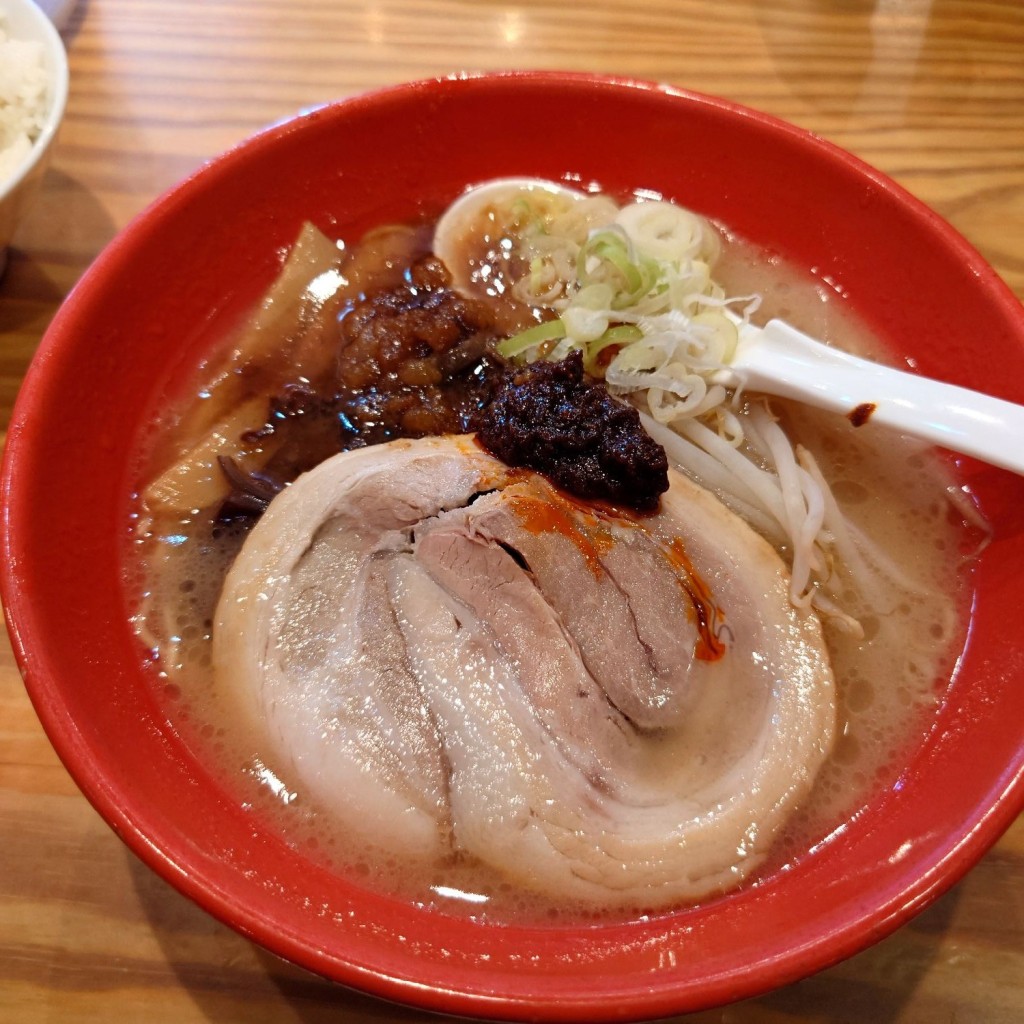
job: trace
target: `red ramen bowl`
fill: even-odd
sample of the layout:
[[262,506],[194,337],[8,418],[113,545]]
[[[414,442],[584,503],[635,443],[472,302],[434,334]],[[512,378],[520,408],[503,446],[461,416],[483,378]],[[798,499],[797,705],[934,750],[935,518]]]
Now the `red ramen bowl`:
[[[1009,825],[1024,803],[1024,668],[1019,640],[1019,610],[1024,600],[1024,479],[966,460],[951,464],[993,529],[974,569],[976,595],[967,645],[932,729],[911,748],[899,774],[831,837],[775,875],[693,907],[605,923],[496,924],[445,915],[368,889],[327,869],[252,815],[173,721],[133,629],[125,576],[137,445],[155,407],[237,316],[264,292],[305,219],[340,238],[440,209],[469,183],[518,174],[666,194],[833,283],[889,350],[925,374],[1024,403],[1024,310],[978,254],[942,220],[893,183],[849,154],[796,128],[731,103],[655,85],[567,74],[509,74],[419,82],[329,105],[272,127],[201,169],[142,214],[104,251],[59,311],[28,373],[10,428],[3,474],[4,545],[3,598],[13,642],[32,700],[57,751],[87,797],[138,856],[206,910],[279,955],[348,986],[430,1010],[503,1019],[603,1021],[653,1018],[745,998],[830,965],[887,935],[959,879]],[[987,359],[974,357],[983,337]]]

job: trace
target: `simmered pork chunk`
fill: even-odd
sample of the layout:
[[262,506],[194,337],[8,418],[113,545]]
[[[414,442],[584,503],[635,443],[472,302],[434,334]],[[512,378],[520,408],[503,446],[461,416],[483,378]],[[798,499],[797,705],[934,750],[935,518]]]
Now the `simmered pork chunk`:
[[707,492],[675,474],[657,515],[637,517],[571,500],[531,472],[507,469],[464,436],[397,442],[338,455],[299,479],[275,500],[249,537],[228,577],[216,616],[214,657],[218,679],[266,742],[268,759],[289,784],[374,841],[413,859],[459,852],[534,891],[606,904],[654,906],[696,899],[738,883],[759,862],[811,783],[831,744],[835,718],[833,681],[817,618],[790,606],[785,568],[773,550]]

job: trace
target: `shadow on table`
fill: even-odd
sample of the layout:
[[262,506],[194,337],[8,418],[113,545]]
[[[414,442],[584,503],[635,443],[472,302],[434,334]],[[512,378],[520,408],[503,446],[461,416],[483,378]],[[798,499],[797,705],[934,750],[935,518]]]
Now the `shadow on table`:
[[[224,1024],[274,1024],[284,1021],[313,1024],[368,1022],[407,1024],[444,1021],[452,1018],[396,1006],[346,989],[280,959],[233,932],[180,895],[129,854],[131,874],[140,904],[170,969],[206,1020]],[[799,1020],[821,1022],[871,1021],[875,1024],[892,1024],[909,1020],[902,1012],[942,953],[941,944],[952,923],[964,890],[962,884],[915,918],[894,937],[827,971],[769,994],[720,1009],[674,1018],[680,1024],[748,1024],[756,1022]]]
[[66,45],[70,43],[78,33],[84,20],[90,0],[35,0],[51,20],[62,36]]
[[25,251],[13,247],[7,251],[6,265],[0,275],[0,335],[27,327],[38,320],[40,307],[50,307],[56,309],[65,296],[64,291],[46,273],[40,262]]
[[0,278],[0,331],[14,330],[39,317],[46,308],[52,313],[94,258],[99,248],[113,238],[116,228],[113,218],[98,196],[74,177],[51,166],[43,178],[39,191],[16,231],[9,250],[6,271]]

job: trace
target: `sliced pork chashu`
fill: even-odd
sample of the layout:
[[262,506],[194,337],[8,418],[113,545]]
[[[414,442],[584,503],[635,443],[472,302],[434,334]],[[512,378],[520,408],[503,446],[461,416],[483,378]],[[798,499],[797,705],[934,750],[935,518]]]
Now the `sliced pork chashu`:
[[831,744],[835,717],[833,681],[817,618],[790,606],[786,570],[773,550],[710,494],[675,473],[658,515],[635,517],[574,502],[533,473],[508,469],[464,437],[401,441],[335,456],[279,494],[251,534],[226,580],[215,623],[214,654],[218,685],[231,694],[268,747],[266,757],[291,787],[378,843],[410,857],[438,857],[458,850],[532,890],[596,902],[653,906],[701,897],[737,883],[757,864],[811,783]]

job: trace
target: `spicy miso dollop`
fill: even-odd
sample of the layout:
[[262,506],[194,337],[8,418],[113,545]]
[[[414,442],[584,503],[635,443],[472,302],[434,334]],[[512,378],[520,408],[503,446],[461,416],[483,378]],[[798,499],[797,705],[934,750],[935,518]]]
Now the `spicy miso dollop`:
[[575,352],[559,362],[539,362],[507,370],[491,402],[481,407],[472,422],[480,442],[489,452],[510,466],[529,468],[541,473],[562,489],[587,500],[603,500],[647,513],[658,508],[659,496],[669,488],[667,459],[664,449],[645,432],[636,409],[612,397],[602,383],[585,379],[581,352]]

